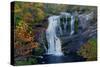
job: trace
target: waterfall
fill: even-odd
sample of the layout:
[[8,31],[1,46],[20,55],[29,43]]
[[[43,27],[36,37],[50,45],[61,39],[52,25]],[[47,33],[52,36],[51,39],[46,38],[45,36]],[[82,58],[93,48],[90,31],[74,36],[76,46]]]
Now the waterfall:
[[[93,17],[91,17],[93,15],[93,13],[91,13],[87,15],[85,14],[86,15],[82,14],[82,15],[77,15],[77,14],[76,15],[70,14],[70,13],[62,12],[62,13],[60,13],[60,15],[54,15],[54,16],[51,16],[48,18],[48,22],[49,24],[48,24],[48,27],[46,31],[46,39],[47,39],[47,43],[48,43],[48,49],[47,49],[47,52],[46,52],[48,55],[56,55],[56,56],[62,56],[63,55],[62,49],[61,49],[61,42],[59,37],[64,37],[65,36],[65,37],[68,36],[69,37],[69,36],[72,36],[76,32],[75,29],[78,29],[79,31],[80,31],[85,28],[88,28],[86,26],[88,26],[88,23],[85,23],[91,19],[93,19]],[[75,23],[76,19],[75,18],[77,16],[78,17],[78,27],[77,28],[75,28],[76,26],[75,25],[77,24]],[[81,27],[82,29],[79,30],[79,28],[78,27]],[[78,32],[79,34],[80,32]],[[67,34],[66,36],[65,34]],[[61,19],[63,19],[61,20]],[[69,27],[71,27],[69,28]],[[71,30],[69,31],[69,30]],[[68,31],[67,30],[68,30]]]
[[74,27],[75,17],[73,16],[71,16],[71,21],[70,26],[71,24],[71,30],[70,35],[73,35],[75,31],[74,32]]
[[46,32],[46,36],[48,44],[48,47],[47,54],[59,56],[63,55],[61,48],[61,42],[59,38],[57,37],[56,32],[56,28],[59,27],[59,20],[60,16],[52,16],[48,18],[48,20],[49,24],[47,29]]
[[[63,35],[65,32],[65,35],[68,33],[67,30],[68,23],[67,18],[72,16],[70,15],[72,14],[65,12],[61,12],[60,15],[61,16],[65,17],[65,19],[66,20],[62,21],[64,30],[63,31]],[[72,19],[73,19],[73,18],[72,17]],[[71,25],[71,24],[70,23],[70,25]],[[73,26],[74,26],[74,25],[73,24]]]
[[[51,55],[55,55],[59,56],[63,55],[61,48],[61,42],[59,38],[59,33],[60,35],[70,33],[70,35],[73,35],[75,31],[74,32],[74,27],[75,17],[69,13],[66,13],[62,12],[61,14],[56,16],[57,15],[51,16],[48,18],[48,23],[49,23],[48,27],[46,31],[46,37],[48,44],[47,54]],[[71,32],[67,32],[68,21],[67,20],[68,17],[71,17],[70,25],[71,29]],[[64,30],[62,30],[61,25],[61,23],[63,23],[63,26]],[[61,18],[64,17],[63,21],[61,22],[60,19]]]

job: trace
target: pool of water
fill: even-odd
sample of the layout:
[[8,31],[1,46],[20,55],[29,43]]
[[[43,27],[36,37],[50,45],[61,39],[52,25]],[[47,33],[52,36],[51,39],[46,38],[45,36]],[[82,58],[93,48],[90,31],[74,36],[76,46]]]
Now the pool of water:
[[42,59],[38,59],[38,63],[40,64],[44,64],[57,63],[61,63],[70,62],[74,62],[85,61],[86,59],[81,56],[80,56],[76,54],[69,54],[65,56],[60,56],[48,55],[43,55],[43,58]]

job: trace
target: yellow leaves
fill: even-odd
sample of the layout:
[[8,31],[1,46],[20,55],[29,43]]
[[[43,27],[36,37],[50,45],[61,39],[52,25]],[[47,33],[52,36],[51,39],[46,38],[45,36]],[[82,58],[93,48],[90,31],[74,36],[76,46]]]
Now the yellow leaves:
[[19,9],[14,10],[15,13],[21,12],[23,10]]
[[[19,17],[24,21],[26,22],[24,23],[28,23],[30,24],[39,22],[44,19],[44,14],[45,16],[43,9],[43,4],[39,3],[31,3],[23,2],[25,3],[15,2],[15,10],[14,8],[15,12],[15,16],[18,17]],[[30,22],[31,23],[29,23],[29,22]]]
[[15,34],[17,38],[22,40],[26,42],[28,41],[32,41],[32,37],[31,36],[27,31],[27,26],[23,26],[23,25],[20,27],[16,28],[15,32],[16,30],[16,33]]
[[34,14],[33,12],[34,16],[33,14],[34,18],[32,19],[34,19],[34,23],[38,23],[44,19],[45,15],[42,9],[38,8],[34,8],[33,11],[34,9]]
[[38,12],[37,15],[38,16],[42,19],[44,18],[44,13],[41,9],[37,9]]
[[43,8],[43,4],[41,3],[33,3],[33,6],[37,8]]
[[33,3],[24,2],[23,5],[24,8],[28,8],[32,7]]
[[14,12],[17,13],[22,11],[21,6],[20,8],[20,3],[17,3],[17,1],[14,8]]
[[25,31],[28,29],[28,25],[24,22],[26,21],[21,20],[18,24],[17,28],[16,29],[16,30]]

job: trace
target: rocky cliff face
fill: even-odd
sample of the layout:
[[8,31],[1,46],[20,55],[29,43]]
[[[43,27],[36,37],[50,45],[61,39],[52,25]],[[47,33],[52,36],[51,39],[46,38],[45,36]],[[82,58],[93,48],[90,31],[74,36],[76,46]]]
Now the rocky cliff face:
[[85,44],[88,40],[94,37],[96,38],[97,34],[97,23],[96,22],[98,21],[93,22],[94,20],[94,13],[89,13],[91,14],[84,14],[78,15],[78,25],[79,23],[78,28],[78,33],[75,34],[71,36],[61,36],[61,40],[63,44],[62,43],[63,48],[62,49],[64,53],[75,52],[79,50],[81,46]]

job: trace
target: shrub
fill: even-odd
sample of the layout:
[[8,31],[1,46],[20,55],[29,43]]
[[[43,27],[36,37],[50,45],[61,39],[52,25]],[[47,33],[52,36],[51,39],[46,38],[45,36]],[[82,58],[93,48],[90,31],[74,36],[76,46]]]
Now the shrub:
[[87,60],[96,60],[97,58],[97,40],[93,38],[89,40],[88,41],[88,42],[82,46],[78,52],[78,54],[84,57],[85,58],[87,58]]

